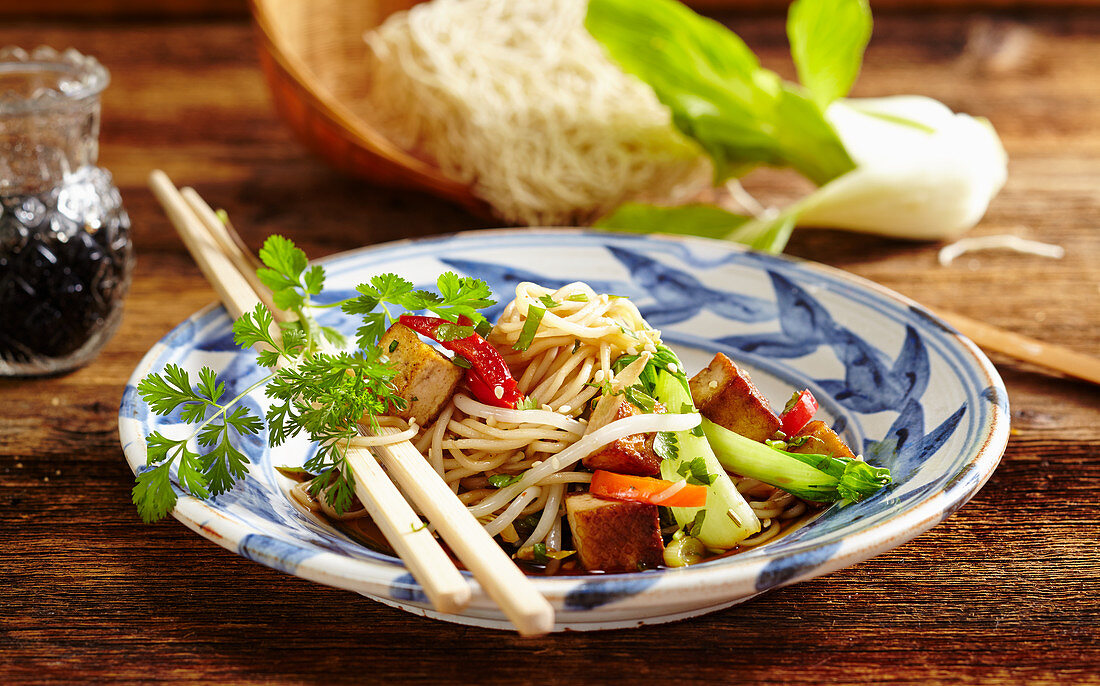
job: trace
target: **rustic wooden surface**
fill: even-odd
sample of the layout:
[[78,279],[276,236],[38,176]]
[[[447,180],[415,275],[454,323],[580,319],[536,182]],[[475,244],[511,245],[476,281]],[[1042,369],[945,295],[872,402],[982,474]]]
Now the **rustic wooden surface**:
[[[0,679],[6,683],[121,681],[337,682],[410,681],[580,682],[623,680],[792,683],[1099,683],[1100,467],[1099,389],[995,357],[1010,392],[1014,433],[998,472],[972,502],[930,533],[873,560],[709,616],[665,626],[592,634],[569,634],[533,639],[419,619],[356,596],[286,576],[228,553],[172,521],[143,526],[129,503],[131,477],[118,444],[116,414],[123,384],[145,350],[175,324],[214,298],[143,184],[155,165],[231,212],[253,247],[272,231],[290,235],[315,256],[395,238],[487,226],[486,221],[419,194],[364,187],[324,169],[293,141],[271,112],[246,24],[223,23],[0,26],[0,44],[73,46],[99,56],[114,74],[104,107],[101,163],[114,171],[133,219],[139,260],[123,327],[94,365],[59,378],[0,382]],[[1100,354],[1100,45],[1100,15],[1076,14],[891,16],[879,20],[858,94],[921,92],[994,121],[1011,155],[1010,181],[975,234],[1013,232],[1065,246],[1064,261],[992,252],[964,257],[947,269],[936,265],[936,246],[826,232],[800,232],[789,252],[850,270],[920,300],[1091,354]],[[738,20],[738,28],[771,65],[784,70],[781,20]],[[782,195],[785,182],[765,177],[761,184]]]

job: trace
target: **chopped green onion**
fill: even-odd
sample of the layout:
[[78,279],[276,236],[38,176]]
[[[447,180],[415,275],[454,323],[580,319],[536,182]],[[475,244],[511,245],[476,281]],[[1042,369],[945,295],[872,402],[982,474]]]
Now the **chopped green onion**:
[[[706,556],[706,549],[700,540],[689,535],[683,531],[679,531],[673,537],[664,551],[663,558],[665,565],[669,567],[683,567],[700,562]],[[700,510],[700,514],[704,514],[705,510]]]
[[489,482],[496,488],[504,488],[520,480],[522,474],[516,475],[500,474],[496,474],[488,477]]
[[628,386],[621,391],[626,400],[646,413],[652,413],[655,408],[656,401],[639,386]]
[[533,531],[538,525],[540,518],[540,514],[537,513],[517,518],[514,522],[515,528],[529,531]]
[[435,330],[433,337],[440,342],[448,342],[469,337],[475,333],[474,327],[470,326],[463,326],[448,322],[442,322]]
[[487,338],[493,329],[492,324],[488,320],[483,318],[474,327],[475,332],[483,338]]
[[533,559],[536,564],[547,564],[549,560],[545,543],[540,543],[533,544]]
[[517,342],[513,345],[513,349],[519,351],[526,351],[530,346],[533,341],[546,310],[541,307],[530,305],[528,309],[527,316]]
[[303,468],[299,467],[277,466],[274,468],[281,474],[289,478],[299,481],[307,481],[317,477],[316,475]]

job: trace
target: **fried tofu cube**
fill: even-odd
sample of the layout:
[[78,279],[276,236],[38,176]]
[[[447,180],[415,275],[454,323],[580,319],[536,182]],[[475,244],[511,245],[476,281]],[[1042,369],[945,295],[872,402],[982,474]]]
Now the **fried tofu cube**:
[[717,353],[708,366],[689,380],[692,397],[702,415],[721,426],[750,439],[762,442],[772,437],[782,424],[767,401],[754,385],[745,371],[739,369],[725,354]]
[[[618,473],[642,476],[659,476],[661,459],[653,449],[655,434],[633,434],[610,443],[582,460],[584,466],[593,470],[600,469]],[[619,402],[618,409],[612,421],[640,414],[640,409],[623,399]],[[654,413],[665,413],[664,405],[655,402]]]
[[434,419],[453,395],[463,377],[464,371],[431,346],[423,342],[415,332],[396,322],[387,331],[380,340],[380,346],[396,371],[393,381],[397,394],[407,402],[407,409],[395,412],[399,416],[406,419],[414,418],[420,426],[426,426]]
[[823,421],[815,420],[808,423],[797,433],[796,437],[806,436],[807,440],[800,445],[790,448],[789,451],[807,454],[822,454],[846,458],[855,458],[855,455],[844,441],[827,425]]
[[657,506],[643,503],[604,499],[588,493],[578,493],[567,497],[565,502],[568,521],[579,558],[585,569],[613,572],[642,570],[659,566],[663,560],[663,542],[661,536]]

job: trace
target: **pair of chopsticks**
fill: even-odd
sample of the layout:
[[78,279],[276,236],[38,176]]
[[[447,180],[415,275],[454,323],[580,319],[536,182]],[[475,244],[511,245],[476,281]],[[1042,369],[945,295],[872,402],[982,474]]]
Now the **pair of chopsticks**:
[[[435,609],[443,613],[458,613],[470,602],[472,589],[402,494],[406,494],[522,635],[537,635],[549,632],[554,624],[553,608],[409,441],[380,446],[348,449],[347,460],[354,473],[356,494],[387,540],[422,588]],[[177,190],[165,173],[159,170],[150,173],[149,184],[195,260],[233,319],[252,310],[261,301],[284,322],[288,316],[273,306],[270,292],[255,276],[255,259],[240,240],[192,188]],[[375,435],[397,434],[398,429],[383,427]]]

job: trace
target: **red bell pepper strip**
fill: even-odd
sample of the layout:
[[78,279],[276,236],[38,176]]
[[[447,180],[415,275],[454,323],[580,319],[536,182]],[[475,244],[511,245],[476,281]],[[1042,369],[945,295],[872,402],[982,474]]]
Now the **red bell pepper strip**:
[[653,478],[620,474],[603,470],[595,470],[589,489],[591,494],[612,499],[625,500],[670,507],[701,507],[705,505],[707,496],[707,487],[702,485],[689,484],[684,481],[676,482]]
[[[472,393],[483,403],[512,410],[523,399],[517,388],[517,383],[503,358],[495,348],[477,333],[461,338],[441,341],[438,330],[443,324],[454,325],[441,318],[416,315],[400,315],[398,322],[419,334],[437,341],[445,348],[463,356],[471,363],[471,368],[467,370],[466,381]],[[472,323],[467,317],[460,317],[457,325],[469,327]]]
[[819,405],[811,392],[807,389],[794,395],[788,403],[781,416],[781,430],[788,436],[794,436],[810,421],[818,409]]

